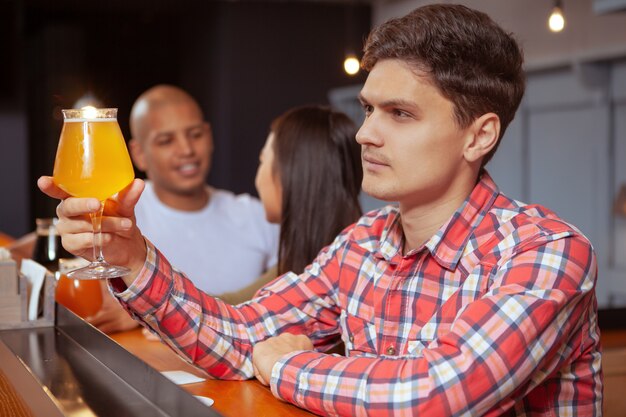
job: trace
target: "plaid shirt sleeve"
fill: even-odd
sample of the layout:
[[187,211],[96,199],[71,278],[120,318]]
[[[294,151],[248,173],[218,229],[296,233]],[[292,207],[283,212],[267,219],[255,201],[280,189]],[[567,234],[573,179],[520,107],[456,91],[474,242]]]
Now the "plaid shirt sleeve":
[[[601,377],[595,370],[599,369],[599,355],[594,349],[589,327],[591,312],[595,311],[593,294],[596,274],[595,256],[588,241],[581,236],[545,236],[526,243],[520,251],[491,265],[481,265],[471,274],[488,274],[490,284],[484,295],[463,308],[455,318],[448,332],[441,334],[416,356],[341,357],[312,352],[297,352],[283,358],[272,368],[271,389],[276,396],[319,414],[360,416],[433,415],[500,415],[519,406],[521,415],[533,405],[519,403],[532,400],[532,395],[568,398],[561,410],[537,410],[539,414],[580,415],[599,415]],[[568,372],[573,384],[559,387],[563,392],[532,391],[557,373]],[[593,356],[584,367],[567,366],[573,350]],[[593,374],[596,384],[583,387],[574,384],[576,378]],[[578,403],[580,398],[589,398],[589,403]]]
[[321,275],[321,264],[326,265],[336,261],[332,254],[342,245],[342,235],[318,256],[317,262],[308,274],[298,275],[291,273],[285,275],[262,291],[253,302],[232,306],[197,289],[186,276],[171,266],[165,257],[146,239],[148,254],[144,267],[131,286],[121,293],[115,286],[111,288],[123,306],[134,318],[159,335],[176,351],[190,362],[202,368],[215,377],[226,379],[246,379],[254,376],[252,365],[252,349],[255,343],[284,332],[308,335],[313,341],[316,348],[324,350],[337,343],[339,310],[335,307],[336,299],[334,285]]

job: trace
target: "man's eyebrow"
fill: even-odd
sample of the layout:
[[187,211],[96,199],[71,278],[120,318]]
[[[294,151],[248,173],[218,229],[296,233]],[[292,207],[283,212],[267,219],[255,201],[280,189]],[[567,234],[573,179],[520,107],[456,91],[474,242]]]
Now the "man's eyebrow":
[[399,99],[390,99],[392,100],[387,100],[380,103],[379,104],[380,107],[386,108],[390,108],[399,107],[404,108],[419,109],[419,108],[418,104],[414,102],[409,100]]
[[[410,109],[415,111],[419,111],[421,110],[419,105],[413,101],[398,98],[396,99],[392,99],[381,102],[377,104],[378,107],[385,108],[397,108],[397,107],[401,108]],[[362,94],[358,94],[358,100],[363,104],[371,104]]]
[[153,138],[158,138],[160,137],[173,135],[173,132],[171,131],[162,131],[154,133]]
[[196,125],[189,126],[185,128],[186,131],[194,129],[203,128],[205,124],[205,122],[202,122]]
[[[153,135],[153,138],[158,138],[158,137],[174,135],[176,131],[171,131],[167,130],[169,131],[162,131],[158,132]],[[203,128],[205,122],[201,122],[201,123],[184,128],[184,131],[189,131],[191,130]]]

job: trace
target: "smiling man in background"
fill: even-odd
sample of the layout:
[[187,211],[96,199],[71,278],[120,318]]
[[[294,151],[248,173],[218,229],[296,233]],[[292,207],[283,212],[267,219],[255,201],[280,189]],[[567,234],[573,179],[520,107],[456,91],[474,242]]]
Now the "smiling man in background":
[[178,269],[182,270],[201,290],[214,294],[238,290],[247,285],[276,262],[278,228],[266,221],[262,203],[248,195],[238,195],[206,185],[213,149],[213,140],[210,126],[197,103],[188,93],[174,86],[158,85],[144,92],[133,105],[130,120],[132,139],[129,144],[132,158],[137,168],[147,174],[146,189],[136,207],[137,222],[146,237],[158,247]]
[[[146,188],[136,207],[137,223],[146,237],[160,249],[176,268],[184,272],[198,288],[212,294],[234,292],[249,285],[267,269],[276,263],[278,228],[266,221],[262,203],[249,195],[238,195],[206,185],[206,179],[210,170],[213,142],[210,124],[206,121],[198,104],[187,92],[175,86],[158,85],[149,89],[139,96],[131,109],[130,124],[132,137],[129,148],[135,166],[147,175]],[[89,320],[103,331],[110,332],[128,329],[138,324],[106,296],[105,307]]]

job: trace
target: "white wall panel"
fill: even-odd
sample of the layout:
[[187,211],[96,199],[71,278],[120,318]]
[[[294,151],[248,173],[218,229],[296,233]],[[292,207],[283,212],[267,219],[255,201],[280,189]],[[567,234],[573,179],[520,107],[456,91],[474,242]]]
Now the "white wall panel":
[[[615,63],[613,67],[611,91],[614,102],[613,127],[614,148],[611,156],[614,169],[613,193],[612,198],[616,196],[620,186],[626,183],[626,60],[622,60]],[[611,275],[609,276],[611,289],[610,300],[617,304],[626,305],[626,218],[619,216],[615,216],[613,226],[613,239],[611,247],[614,262],[612,266]]]
[[573,71],[570,66],[565,69],[533,73],[529,76],[526,90],[525,99],[527,106],[531,109],[537,109],[537,107],[571,106],[598,102],[599,99],[603,98],[603,90],[598,88],[588,88],[584,86],[580,71]]
[[608,204],[609,197],[606,187],[608,183],[608,173],[606,159],[608,152],[608,113],[606,108],[589,109],[535,113],[531,113],[529,120],[529,149],[530,163],[529,181],[530,201],[545,205],[581,229],[595,246],[599,256],[606,264],[607,232],[609,211]]
[[622,60],[615,63],[613,67],[613,77],[611,90],[613,98],[617,100],[626,100],[626,60]]
[[508,128],[496,153],[491,161],[487,164],[486,168],[505,195],[522,201],[527,198],[524,194],[524,154],[523,121],[521,111],[518,114]]
[[[626,183],[626,104],[616,106],[615,113],[615,185],[613,196],[616,196],[620,186]],[[626,295],[626,218],[620,216],[616,216],[615,221],[615,238],[613,247],[613,251],[615,262],[615,267],[624,271],[624,283],[622,287]]]

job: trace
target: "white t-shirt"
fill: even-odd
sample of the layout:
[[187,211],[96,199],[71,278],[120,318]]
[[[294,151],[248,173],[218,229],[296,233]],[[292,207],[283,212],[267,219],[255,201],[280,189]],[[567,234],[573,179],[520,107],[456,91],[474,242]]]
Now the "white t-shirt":
[[211,196],[208,205],[199,211],[180,211],[165,205],[158,198],[150,181],[146,181],[146,187],[135,209],[137,224],[142,232],[165,256],[172,265],[187,275],[197,287],[208,293],[217,294],[239,290],[251,283],[268,268],[276,264],[279,227],[266,222],[263,206],[260,201],[246,194],[236,195],[228,191],[210,188]]

